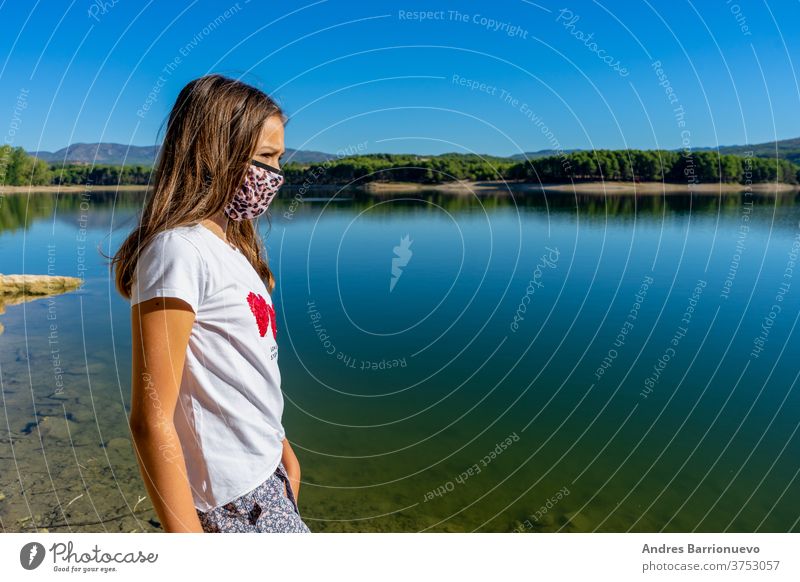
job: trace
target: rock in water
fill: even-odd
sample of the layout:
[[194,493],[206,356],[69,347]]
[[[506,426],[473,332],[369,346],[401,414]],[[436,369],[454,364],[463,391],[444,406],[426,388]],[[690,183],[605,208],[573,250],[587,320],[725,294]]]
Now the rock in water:
[[0,296],[29,295],[38,295],[45,296],[63,293],[74,290],[80,287],[82,283],[82,279],[78,277],[62,276],[36,275],[4,275],[0,274]]

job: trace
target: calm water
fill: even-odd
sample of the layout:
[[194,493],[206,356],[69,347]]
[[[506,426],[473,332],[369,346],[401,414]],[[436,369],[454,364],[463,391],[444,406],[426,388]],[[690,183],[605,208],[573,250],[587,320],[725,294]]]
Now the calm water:
[[[757,198],[747,196],[646,198],[530,194],[515,201],[502,193],[476,198],[410,192],[391,199],[355,197],[332,201],[309,199],[291,206],[288,193],[274,204],[267,245],[277,278],[278,338],[286,404],[284,424],[303,467],[300,507],[312,531],[800,531],[800,459],[798,374],[800,275],[792,263],[800,231],[800,200],[793,195]],[[156,531],[159,527],[138,472],[127,429],[131,348],[129,305],[116,294],[97,245],[110,254],[131,227],[143,194],[96,192],[90,194],[3,196],[0,212],[0,273],[56,273],[86,277],[80,292],[4,307],[0,353],[4,427],[0,448],[0,517],[4,530]],[[392,287],[392,258],[399,264]]]

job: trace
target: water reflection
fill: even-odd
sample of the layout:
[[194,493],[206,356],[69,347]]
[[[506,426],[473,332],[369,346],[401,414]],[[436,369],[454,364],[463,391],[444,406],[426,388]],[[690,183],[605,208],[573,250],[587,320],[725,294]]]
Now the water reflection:
[[[302,202],[300,206],[323,205],[332,210],[337,206],[345,206],[348,212],[354,210],[359,211],[372,207],[376,201],[396,199],[391,206],[381,205],[374,210],[378,213],[418,212],[421,206],[415,201],[422,200],[431,203],[425,210],[433,213],[432,204],[450,212],[483,208],[487,210],[515,208],[537,209],[555,213],[578,213],[587,217],[624,217],[658,218],[675,214],[713,215],[728,212],[736,212],[744,201],[752,202],[754,207],[793,208],[800,204],[800,193],[782,192],[776,194],[750,193],[724,193],[720,196],[707,194],[693,195],[672,193],[665,196],[648,194],[636,196],[616,194],[605,196],[601,193],[545,192],[511,192],[504,190],[489,191],[483,190],[455,195],[436,190],[418,190],[381,196],[354,189],[320,191],[301,195],[296,188],[285,188],[275,203],[273,215],[278,217],[289,209],[293,197],[297,195]],[[72,192],[53,193],[33,191],[29,194],[5,194],[0,205],[0,232],[26,228],[35,220],[49,217],[55,220],[71,220],[72,214],[80,210],[82,202],[80,193]],[[93,189],[91,195],[93,210],[89,217],[89,227],[109,225],[112,212],[123,216],[140,210],[146,192]]]
[[[278,283],[273,297],[279,309],[280,362],[286,400],[284,422],[303,466],[303,510],[313,531],[691,531],[787,531],[794,527],[800,492],[792,486],[800,455],[795,438],[800,392],[794,390],[800,293],[787,293],[760,358],[749,356],[782,283],[798,234],[798,195],[609,196],[566,193],[453,195],[435,191],[400,192],[389,198],[345,190],[332,200],[320,191],[296,201],[288,189],[272,207],[272,221],[259,221]],[[49,246],[55,247],[57,274],[77,275],[85,255],[85,285],[77,292],[8,307],[0,347],[0,371],[9,435],[0,442],[0,515],[6,530],[156,531],[159,527],[142,485],[128,435],[130,352],[129,306],[116,293],[97,246],[113,251],[132,226],[145,193],[93,190],[87,204],[80,194],[4,196],[0,212],[1,272],[47,272]],[[391,287],[393,250],[407,234],[413,242],[400,279]],[[688,327],[682,322],[698,279],[706,282]],[[653,279],[634,321],[627,320],[644,280]],[[643,384],[657,373],[659,380],[643,400]],[[671,343],[679,326],[687,327],[677,347]],[[667,365],[660,363],[669,346],[676,348]],[[546,252],[549,264],[536,270]]]

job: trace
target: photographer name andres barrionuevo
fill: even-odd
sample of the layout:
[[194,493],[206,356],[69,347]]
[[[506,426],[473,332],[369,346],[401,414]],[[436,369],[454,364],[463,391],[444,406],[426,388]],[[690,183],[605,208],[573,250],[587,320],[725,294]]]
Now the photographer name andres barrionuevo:
[[52,555],[55,572],[108,573],[118,571],[114,564],[155,563],[158,558],[158,553],[145,553],[140,550],[136,552],[121,552],[111,553],[102,551],[96,544],[91,550],[79,553],[73,552],[73,542],[70,541],[66,543],[59,542],[52,545],[48,550]]
[[706,546],[701,546],[688,543],[685,547],[681,545],[677,546],[668,546],[665,542],[659,546],[649,545],[645,542],[642,553],[738,553],[760,553],[760,546],[726,546],[713,544]]

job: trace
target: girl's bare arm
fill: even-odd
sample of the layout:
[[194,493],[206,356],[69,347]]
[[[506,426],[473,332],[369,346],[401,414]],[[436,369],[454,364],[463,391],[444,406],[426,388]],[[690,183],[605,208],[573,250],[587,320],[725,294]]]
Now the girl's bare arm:
[[296,503],[299,503],[299,493],[301,474],[299,462],[287,438],[283,439],[283,445],[282,462],[286,470],[287,476],[292,487]]
[[177,298],[157,297],[132,306],[132,331],[133,343],[132,366],[132,390],[130,424],[136,455],[147,491],[165,532],[203,532],[194,505],[181,446],[173,422],[173,418],[181,383],[187,345],[195,315],[187,303]]

